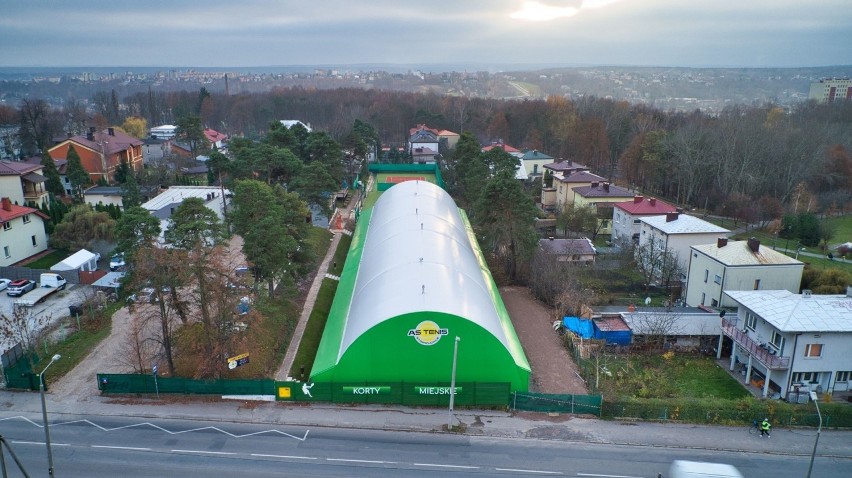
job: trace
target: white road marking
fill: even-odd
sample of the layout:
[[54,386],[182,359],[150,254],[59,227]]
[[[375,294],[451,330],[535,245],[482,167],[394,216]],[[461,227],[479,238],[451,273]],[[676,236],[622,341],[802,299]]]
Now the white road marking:
[[192,450],[172,449],[171,452],[176,453],[204,454],[223,455],[235,455],[238,453],[226,452],[205,451],[203,450]]
[[266,454],[252,454],[249,456],[260,457],[278,458],[289,459],[299,459],[314,460],[319,459],[315,457],[299,456],[278,455]]
[[[11,443],[16,444],[21,444],[42,445],[46,445],[46,443],[45,442],[41,442],[19,441],[11,441]],[[70,444],[66,443],[57,443],[51,442],[51,446],[71,446]]]
[[[307,429],[302,437],[300,437],[274,429],[265,430],[241,435],[231,433],[216,427],[211,426],[179,431],[174,432],[149,422],[140,423],[110,428],[107,428],[85,419],[63,422],[57,422],[50,425],[54,427],[79,423],[85,423],[106,432],[130,428],[146,426],[162,431],[171,435],[175,435],[199,431],[214,430],[234,438],[241,438],[270,433],[271,434],[277,434],[289,437],[301,441],[306,441],[309,431]],[[36,427],[43,428],[42,424],[33,421],[23,416],[16,416],[14,417],[0,418],[0,421],[15,419],[19,419],[28,422]]]
[[397,462],[386,461],[368,460],[350,459],[346,459],[326,458],[327,461],[348,462],[360,463],[373,464],[397,464]]
[[415,463],[412,465],[417,466],[439,467],[448,468],[471,469],[477,469],[481,467],[477,466],[467,466],[459,465],[439,464],[419,463]]
[[120,450],[143,451],[151,451],[151,448],[134,447],[118,446],[91,445],[92,448],[116,449]]
[[561,475],[564,473],[553,471],[532,470],[526,469],[514,469],[498,468],[494,468],[498,471],[503,471],[520,473],[543,474],[557,475]]
[[613,475],[597,474],[581,473],[577,473],[577,476],[595,477],[606,478],[642,478],[640,477],[633,476],[627,475]]

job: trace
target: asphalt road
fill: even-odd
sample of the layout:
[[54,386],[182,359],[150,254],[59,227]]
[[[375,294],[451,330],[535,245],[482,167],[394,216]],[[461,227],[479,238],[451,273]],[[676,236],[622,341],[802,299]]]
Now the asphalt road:
[[[345,429],[161,419],[147,420],[132,418],[94,416],[50,423],[55,477],[151,477],[184,476],[224,477],[308,476],[316,477],[365,476],[393,477],[422,476],[559,476],[617,478],[664,477],[671,460],[678,459],[732,463],[747,477],[805,477],[808,457],[779,454],[711,451],[676,448],[567,442],[548,440],[526,440],[413,432]],[[0,421],[0,432],[21,460],[30,476],[46,476],[47,465],[44,432],[38,420],[10,417]],[[820,458],[814,477],[847,477],[852,459]],[[8,452],[4,451],[8,477],[20,476]]]

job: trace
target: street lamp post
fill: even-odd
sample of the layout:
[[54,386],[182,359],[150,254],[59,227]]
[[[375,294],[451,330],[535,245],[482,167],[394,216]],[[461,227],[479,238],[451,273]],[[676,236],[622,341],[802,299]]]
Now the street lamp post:
[[815,404],[819,419],[819,423],[816,437],[811,457],[807,474],[807,478],[810,478],[820,435],[821,432],[822,420],[821,414],[819,410],[817,393],[811,390],[810,395],[811,399]]
[[48,423],[45,396],[45,386],[44,375],[47,370],[53,363],[61,358],[61,355],[55,354],[39,375],[40,393],[41,403],[46,444],[49,469],[48,472],[50,476],[54,476],[54,471]]
[[461,337],[456,336],[454,343],[454,348],[452,368],[451,378],[450,395],[449,407],[448,426],[448,431],[452,430],[453,417],[454,401],[455,391],[456,371],[457,359],[458,345]]

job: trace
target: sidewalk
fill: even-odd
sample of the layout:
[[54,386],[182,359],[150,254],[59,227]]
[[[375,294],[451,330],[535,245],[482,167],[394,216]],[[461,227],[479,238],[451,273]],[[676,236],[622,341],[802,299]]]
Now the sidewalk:
[[[445,433],[449,415],[446,409],[370,405],[341,407],[328,404],[299,405],[270,402],[229,401],[211,397],[130,398],[95,396],[79,401],[66,401],[49,393],[47,406],[51,423],[77,419],[84,416],[96,422],[98,416],[132,418],[147,421],[163,418],[225,423],[230,422],[305,427],[329,427],[439,433]],[[706,426],[689,424],[613,421],[536,413],[462,409],[455,411],[455,417],[463,426],[456,432],[470,436],[645,446],[708,450],[718,450],[808,456],[812,452],[816,431],[810,428],[792,429],[775,428],[770,439],[748,434],[747,427]],[[22,415],[38,423],[42,420],[38,393],[0,391],[0,419]],[[817,455],[852,459],[852,431],[822,430]]]

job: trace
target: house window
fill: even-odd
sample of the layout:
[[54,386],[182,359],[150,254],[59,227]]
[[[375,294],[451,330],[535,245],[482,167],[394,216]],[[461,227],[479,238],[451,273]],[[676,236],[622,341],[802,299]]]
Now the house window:
[[63,178],[65,183],[68,184],[70,183],[69,178],[66,176]]
[[792,376],[792,383],[807,383],[814,382],[818,381],[818,372],[795,372]]
[[37,246],[37,242],[36,235],[32,235],[31,238],[32,244],[33,246]]
[[754,290],[759,290],[760,288],[760,279],[756,279],[754,282]]
[[721,284],[721,276],[719,275],[715,275],[714,280],[715,283],[717,284]]
[[851,375],[852,377],[852,371],[838,371],[836,375],[836,382],[848,382],[850,377]]
[[751,330],[754,331],[756,327],[756,316],[753,314],[749,312],[746,313],[745,322],[746,328]]
[[537,174],[538,172],[538,166],[536,163],[533,168],[533,174]]
[[711,302],[711,306],[713,307],[717,307],[718,305],[718,301],[716,299],[712,299]]
[[4,252],[5,257],[7,258],[11,257],[10,252],[9,246],[4,246],[3,250]]
[[633,222],[633,224],[640,224],[641,220],[640,222],[640,219],[634,219]]
[[780,352],[783,349],[784,339],[783,335],[778,332],[777,330],[773,330],[771,340],[771,344],[774,348]]
[[810,358],[814,358],[821,357],[822,354],[823,344],[806,344],[805,349],[804,356]]
[[7,231],[11,229],[12,227],[11,222],[4,222],[3,225],[3,229]]
[[704,279],[704,283],[707,283],[709,275],[709,270],[705,270]]
[[23,223],[25,224],[30,223],[31,220],[29,214],[22,216]]
[[705,304],[706,293],[702,293],[701,300],[700,306]]

